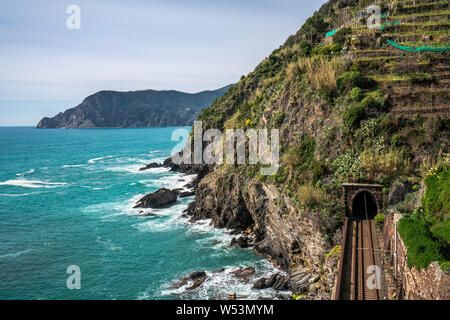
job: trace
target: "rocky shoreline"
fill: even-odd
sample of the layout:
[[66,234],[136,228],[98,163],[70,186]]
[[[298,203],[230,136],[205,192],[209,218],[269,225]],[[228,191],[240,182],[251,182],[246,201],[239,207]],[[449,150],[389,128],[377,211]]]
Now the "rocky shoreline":
[[[317,283],[320,277],[314,269],[306,268],[301,264],[295,265],[286,258],[290,255],[264,231],[264,220],[256,221],[243,203],[245,199],[239,199],[230,207],[229,203],[223,205],[221,210],[217,210],[217,205],[209,207],[216,212],[205,210],[205,204],[198,205],[197,199],[203,201],[208,198],[212,200],[213,193],[209,190],[210,194],[205,195],[204,185],[199,189],[200,182],[215,168],[207,165],[177,165],[173,163],[172,159],[168,158],[162,163],[152,163],[142,168],[141,171],[163,167],[176,172],[187,174],[197,174],[196,179],[179,189],[171,190],[163,188],[140,199],[137,204],[136,208],[157,208],[169,206],[176,202],[177,197],[196,195],[196,200],[190,203],[181,218],[187,219],[191,224],[202,220],[211,219],[211,226],[218,228],[226,228],[232,230],[233,237],[229,245],[241,248],[251,248],[255,253],[268,259],[279,271],[253,280],[255,269],[251,266],[234,270],[230,273],[239,280],[249,283],[253,281],[252,289],[266,289],[271,288],[278,293],[276,299],[292,299],[292,294],[286,294],[287,290],[300,299],[314,298],[329,299],[330,295],[324,291],[321,295],[316,295],[321,286]],[[183,287],[188,292],[201,286],[208,278],[204,270],[198,270],[177,280],[171,286],[172,290]],[[259,212],[269,205],[267,199],[257,202],[260,207]],[[217,270],[216,274],[224,271]],[[229,200],[235,198],[231,196]],[[311,296],[312,292],[315,296]]]

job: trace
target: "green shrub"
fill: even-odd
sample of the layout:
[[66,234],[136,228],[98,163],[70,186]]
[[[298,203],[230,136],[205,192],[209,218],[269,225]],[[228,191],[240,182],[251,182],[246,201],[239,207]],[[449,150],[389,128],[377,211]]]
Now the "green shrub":
[[393,135],[391,139],[391,143],[393,146],[397,146],[397,147],[405,143],[403,136],[401,134],[397,133]]
[[299,47],[300,45],[300,54],[305,57],[309,57],[311,55],[312,47],[310,43],[308,41],[304,40],[302,42],[301,40]]
[[366,115],[364,106],[361,104],[354,103],[349,105],[349,106],[345,111],[343,117],[343,121],[346,127],[351,128],[355,128],[359,126],[360,122],[364,119]]
[[285,114],[283,110],[279,110],[273,114],[273,117],[272,122],[274,127],[279,127],[281,125],[285,118]]
[[259,174],[257,178],[259,181],[264,182],[266,180],[267,176],[265,175]]
[[310,165],[313,159],[316,148],[316,143],[314,138],[307,136],[302,142],[294,147],[290,148],[287,153],[283,156],[283,160],[288,167],[295,168],[302,172],[307,169]]
[[349,128],[355,128],[359,126],[360,122],[369,116],[373,116],[377,114],[382,108],[382,104],[379,99],[374,98],[373,96],[369,95],[362,100],[359,104],[356,102],[352,103],[345,111],[343,117],[344,124]]
[[427,220],[431,222],[439,220],[449,219],[450,211],[450,166],[446,165],[442,165],[442,166],[433,170],[427,174],[425,179],[426,191],[421,200]]
[[414,73],[409,76],[409,79],[412,84],[427,84],[431,83],[433,79],[432,78],[430,75],[422,73]]
[[414,266],[418,268],[427,268],[432,261],[444,261],[444,256],[440,244],[432,238],[432,236],[428,229],[425,221],[413,217],[409,218],[402,218],[398,224],[398,230],[407,248],[407,257],[409,267]]
[[408,174],[411,168],[410,165],[410,160],[403,150],[393,149],[380,151],[372,149],[366,149],[361,153],[360,158],[362,166],[370,176],[380,176],[380,182],[380,183],[384,183],[381,180],[383,176],[388,180],[393,177],[402,173]]
[[341,45],[341,46],[345,44],[346,39],[346,35],[350,34],[352,33],[352,29],[349,27],[345,28],[343,28],[339,30],[334,34],[333,39],[333,43]]
[[271,176],[271,177],[275,183],[282,183],[286,182],[286,179],[289,173],[289,171],[287,167],[280,167],[275,175]]
[[334,256],[336,257],[340,257],[341,251],[341,245],[337,245],[331,249],[326,255],[326,258],[329,258]]
[[450,273],[450,261],[442,261],[444,262],[440,262],[439,264],[442,271],[448,274]]
[[330,44],[328,45],[321,45],[317,46],[312,49],[311,55],[317,55],[330,56],[341,52],[342,51],[342,47],[338,44]]
[[313,183],[317,183],[321,177],[325,175],[328,171],[328,168],[326,164],[322,162],[320,162],[316,164],[313,169],[313,175],[312,179]]
[[348,71],[344,73],[341,76],[336,79],[336,83],[337,87],[341,92],[345,92],[355,87],[365,88],[365,89],[369,88],[373,85],[373,81],[365,77],[361,72],[357,71]]
[[350,92],[350,100],[355,102],[359,102],[364,98],[364,94],[361,88],[357,87],[354,87]]
[[362,106],[364,110],[373,111],[379,110],[381,107],[381,103],[373,97],[371,96],[366,96],[361,102],[361,106]]
[[384,214],[377,214],[374,219],[376,224],[382,226],[384,222],[385,217]]
[[329,27],[329,23],[325,21],[323,16],[320,14],[315,14],[306,20],[306,22],[302,25],[301,30],[305,34],[307,38],[311,39],[311,40],[313,44],[317,43],[321,40],[324,35],[323,29],[324,30],[328,30],[330,26]]
[[448,221],[434,223],[430,228],[430,231],[433,235],[435,237],[445,246],[448,246],[450,243],[450,220],[446,220]]
[[359,173],[361,166],[361,161],[358,154],[353,151],[349,151],[348,153],[342,154],[333,161],[332,165],[335,171],[335,177],[343,176],[354,173]]

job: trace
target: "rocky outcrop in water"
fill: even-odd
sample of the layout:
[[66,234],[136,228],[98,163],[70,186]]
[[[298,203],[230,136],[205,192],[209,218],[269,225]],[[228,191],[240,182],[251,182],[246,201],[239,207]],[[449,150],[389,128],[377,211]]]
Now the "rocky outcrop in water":
[[164,167],[164,164],[162,164],[154,162],[149,164],[144,167],[140,168],[139,171],[144,171],[155,168],[159,168]]
[[139,200],[134,208],[158,208],[172,204],[177,201],[177,193],[171,190],[163,188],[153,193],[148,194]]
[[235,270],[231,272],[229,272],[237,277],[248,277],[254,274],[256,271],[253,267],[249,266],[251,267],[247,267]]
[[197,270],[199,271],[195,271],[190,274],[185,276],[171,284],[169,288],[173,289],[177,289],[182,287],[184,286],[188,286],[185,288],[187,291],[191,291],[196,289],[202,285],[208,278],[207,274],[203,271],[201,270]]
[[230,246],[235,246],[241,248],[245,248],[249,247],[250,243],[250,239],[247,237],[245,236],[241,236],[237,238],[232,238],[231,243],[230,241]]

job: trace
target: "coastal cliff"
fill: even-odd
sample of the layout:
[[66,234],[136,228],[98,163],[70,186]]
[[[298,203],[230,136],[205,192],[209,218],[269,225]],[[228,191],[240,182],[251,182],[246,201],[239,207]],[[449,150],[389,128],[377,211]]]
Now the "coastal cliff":
[[324,235],[322,216],[309,212],[300,215],[289,197],[280,197],[274,185],[262,183],[253,179],[249,179],[238,174],[218,170],[207,175],[201,180],[196,189],[196,201],[190,204],[187,214],[196,219],[212,219],[212,224],[216,227],[237,230],[254,238],[254,252],[270,259],[281,270],[288,272],[287,287],[297,294],[303,293],[312,282],[304,283],[299,283],[300,279],[292,276],[299,268],[311,279],[320,280],[315,285],[319,292],[315,297],[330,298],[330,291],[334,284],[336,260],[328,262],[326,270],[321,269],[322,265],[317,262],[326,260],[325,254],[331,248]]
[[186,126],[191,125],[202,110],[207,107],[227,91],[232,86],[227,86],[217,90],[200,92],[192,94],[176,91],[162,91],[148,90],[127,92],[107,91],[101,91],[88,97],[80,104],[74,108],[69,109],[51,118],[45,117],[37,124],[37,128],[122,128],[155,127]]
[[[223,96],[201,113],[197,120],[203,121],[203,129],[280,129],[281,166],[275,175],[267,176],[261,175],[261,165],[218,165],[209,167],[197,184],[195,202],[190,204],[187,213],[193,220],[212,219],[212,224],[219,228],[231,228],[253,238],[255,252],[265,256],[288,274],[286,287],[308,299],[330,299],[333,289],[341,243],[344,211],[341,186],[343,182],[380,183],[386,197],[401,185],[409,186],[386,205],[390,206],[402,204],[404,213],[411,215],[414,209],[407,205],[409,199],[415,197],[428,169],[436,167],[437,172],[448,171],[446,156],[450,139],[449,108],[443,102],[448,94],[448,52],[436,50],[412,55],[407,55],[395,46],[387,46],[387,40],[403,41],[409,31],[402,27],[393,27],[389,17],[404,15],[406,21],[423,9],[440,12],[448,7],[440,4],[396,4],[390,1],[374,1],[386,16],[383,31],[367,29],[364,11],[370,3],[363,1],[330,0],[324,5],[291,37]],[[439,255],[428,255],[427,259],[448,259],[448,242],[445,231],[433,232],[433,223],[448,231],[444,224],[450,214],[448,210],[440,213],[430,211],[427,217],[420,213],[417,219],[427,220],[435,250]],[[300,289],[295,275],[299,269],[310,274],[311,282],[302,282]],[[431,49],[427,39],[409,35],[409,39]],[[433,40],[448,44],[448,37],[436,33]],[[420,31],[426,34],[431,30],[420,21]],[[332,36],[325,36],[327,30],[334,30]]]

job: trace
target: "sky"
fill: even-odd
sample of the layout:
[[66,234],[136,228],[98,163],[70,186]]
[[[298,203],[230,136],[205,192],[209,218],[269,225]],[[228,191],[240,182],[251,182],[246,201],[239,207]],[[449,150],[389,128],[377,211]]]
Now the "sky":
[[[240,77],[252,71],[256,65],[299,29],[306,19],[323,4],[325,0],[169,0],[73,0],[69,1],[59,0],[2,0],[0,4],[0,126],[36,125],[43,116],[51,116],[79,104],[85,97],[101,90],[112,90],[127,91],[148,89],[193,92],[216,89],[238,81]],[[67,19],[73,26],[73,11],[67,12],[70,5],[76,5],[80,10],[80,29],[67,28]]]

